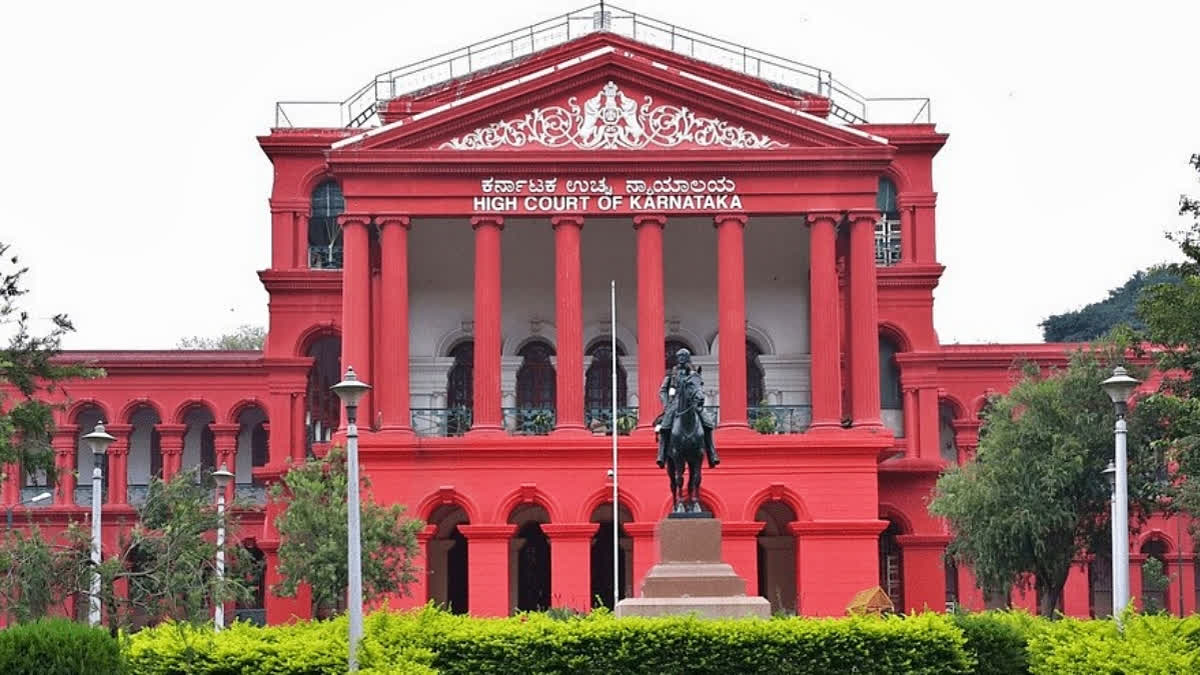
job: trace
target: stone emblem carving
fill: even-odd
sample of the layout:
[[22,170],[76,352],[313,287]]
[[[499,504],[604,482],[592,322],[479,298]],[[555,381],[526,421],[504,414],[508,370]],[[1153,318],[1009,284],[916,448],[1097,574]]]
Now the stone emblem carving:
[[786,144],[717,118],[700,116],[685,106],[655,105],[651,96],[646,96],[640,106],[610,80],[602,89],[580,106],[576,96],[567,100],[567,107],[555,106],[534,109],[523,117],[493,123],[441,144],[441,149],[478,150],[535,145],[553,148],[572,147],[585,150],[640,149],[650,146],[669,148],[688,143],[704,147],[721,147],[735,149],[766,149],[785,148]]

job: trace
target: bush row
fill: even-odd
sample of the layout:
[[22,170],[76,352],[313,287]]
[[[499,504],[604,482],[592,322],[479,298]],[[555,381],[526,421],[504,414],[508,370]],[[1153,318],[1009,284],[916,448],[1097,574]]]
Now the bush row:
[[98,674],[121,673],[122,654],[118,642],[104,629],[92,627],[65,619],[51,619],[0,630],[0,673],[7,675],[77,675],[81,673]]

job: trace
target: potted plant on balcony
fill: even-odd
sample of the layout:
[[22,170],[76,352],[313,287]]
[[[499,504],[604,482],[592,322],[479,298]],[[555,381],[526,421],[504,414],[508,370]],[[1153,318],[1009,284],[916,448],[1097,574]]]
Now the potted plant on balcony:
[[625,411],[620,413],[617,419],[617,430],[619,434],[624,435],[630,434],[637,424],[638,420],[637,414],[630,411]]
[[758,408],[754,410],[753,419],[751,423],[752,428],[757,432],[761,434],[775,434],[778,428],[778,421],[774,413],[768,406],[766,401],[763,401]]

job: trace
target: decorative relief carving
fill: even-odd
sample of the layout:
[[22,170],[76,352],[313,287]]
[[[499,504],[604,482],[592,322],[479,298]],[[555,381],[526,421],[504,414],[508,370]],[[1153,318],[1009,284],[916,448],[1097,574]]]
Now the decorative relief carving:
[[610,80],[602,89],[580,106],[575,96],[567,100],[567,107],[555,106],[536,108],[521,118],[497,122],[480,128],[442,144],[443,149],[476,150],[537,145],[554,148],[571,147],[582,149],[641,149],[651,145],[670,148],[689,143],[704,147],[722,147],[736,149],[770,149],[788,147],[786,144],[714,117],[702,117],[686,107],[666,104],[654,106],[652,96],[646,96],[640,107]]

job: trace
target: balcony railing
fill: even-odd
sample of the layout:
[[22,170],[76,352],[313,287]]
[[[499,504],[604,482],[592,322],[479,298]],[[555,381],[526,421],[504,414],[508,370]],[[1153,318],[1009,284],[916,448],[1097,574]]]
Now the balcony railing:
[[341,269],[343,266],[343,250],[341,246],[310,246],[308,256],[308,265],[310,269]]
[[811,424],[811,410],[809,406],[762,405],[748,407],[747,414],[749,425],[756,431],[762,434],[789,434],[805,432]]
[[464,435],[471,428],[472,416],[471,408],[412,408],[411,413],[411,425],[416,434],[422,436],[447,437]]
[[235,487],[235,501],[242,504],[259,505],[265,505],[267,500],[267,490],[266,486],[252,483],[237,483]]
[[[75,487],[74,498],[76,506],[90,507],[92,498],[92,487],[89,483],[88,485],[78,485]],[[108,503],[107,485],[102,490],[101,500],[104,504]]]
[[[611,434],[613,414],[611,408],[599,408],[585,410],[585,424],[591,432],[607,435]],[[617,417],[616,428],[619,435],[628,435],[638,424],[638,408],[634,407],[617,408]]]
[[883,218],[875,224],[876,266],[891,266],[900,262],[902,241],[900,220]]
[[553,431],[556,423],[555,411],[551,408],[503,408],[503,426],[510,433],[516,435],[545,435]]

